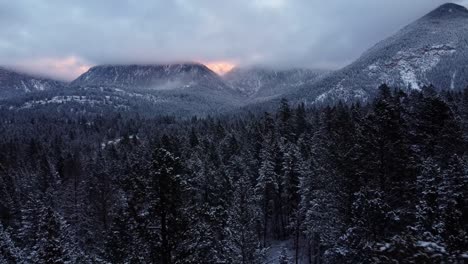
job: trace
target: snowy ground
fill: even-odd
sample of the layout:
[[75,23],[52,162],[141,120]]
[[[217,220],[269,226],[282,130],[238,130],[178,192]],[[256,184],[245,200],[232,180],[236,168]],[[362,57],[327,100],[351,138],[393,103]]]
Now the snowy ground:
[[[294,263],[294,256],[295,252],[294,251],[293,242],[290,240],[286,240],[284,241],[274,241],[270,242],[271,244],[266,254],[266,259],[264,263],[265,264],[275,264],[279,263],[279,259],[281,255],[283,248],[285,248],[288,256],[290,260],[290,263]],[[299,254],[299,264],[302,264],[307,263],[307,257],[303,253],[302,249]]]

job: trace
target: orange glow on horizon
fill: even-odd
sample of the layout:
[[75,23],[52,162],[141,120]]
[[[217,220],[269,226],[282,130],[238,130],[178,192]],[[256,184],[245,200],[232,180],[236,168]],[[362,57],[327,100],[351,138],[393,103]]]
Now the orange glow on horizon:
[[205,66],[209,68],[211,70],[220,75],[223,75],[233,69],[236,66],[232,63],[228,62],[211,62],[209,63],[205,63]]
[[38,58],[31,60],[26,60],[22,61],[16,65],[19,69],[23,69],[24,71],[45,76],[51,76],[49,77],[70,81],[76,78],[80,75],[87,71],[91,66],[80,58],[75,56],[69,56],[65,57],[50,57]]

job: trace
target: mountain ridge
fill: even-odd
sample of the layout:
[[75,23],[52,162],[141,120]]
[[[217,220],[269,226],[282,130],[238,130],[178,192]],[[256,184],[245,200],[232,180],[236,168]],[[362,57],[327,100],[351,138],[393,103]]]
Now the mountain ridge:
[[36,76],[31,74],[25,73],[4,67],[0,66],[0,99],[16,96],[20,94],[24,94],[36,91],[43,91],[66,86],[66,83],[61,81],[55,80],[49,78]]
[[466,64],[468,58],[468,13],[465,7],[454,4],[444,4],[406,26],[393,35],[379,42],[367,50],[354,62],[332,73],[311,85],[305,86],[286,96],[293,101],[301,101],[307,103],[325,103],[339,100],[351,102],[356,100],[365,101],[374,96],[379,86],[385,82],[388,86],[413,89],[419,89],[423,86],[432,84],[437,87],[448,89],[461,89],[468,85],[468,68]]
[[158,90],[169,90],[185,88],[196,85],[207,85],[211,88],[226,88],[220,77],[204,65],[199,63],[175,63],[171,64],[110,64],[93,66],[86,72],[70,83],[71,86],[83,86],[96,85],[124,87],[143,88]]

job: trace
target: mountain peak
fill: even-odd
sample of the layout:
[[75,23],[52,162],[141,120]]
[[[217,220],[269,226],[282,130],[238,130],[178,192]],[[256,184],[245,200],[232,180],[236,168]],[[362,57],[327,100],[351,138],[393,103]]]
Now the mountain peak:
[[468,17],[468,9],[464,6],[453,3],[447,3],[440,6],[428,14],[427,17],[434,19],[447,18],[464,17]]

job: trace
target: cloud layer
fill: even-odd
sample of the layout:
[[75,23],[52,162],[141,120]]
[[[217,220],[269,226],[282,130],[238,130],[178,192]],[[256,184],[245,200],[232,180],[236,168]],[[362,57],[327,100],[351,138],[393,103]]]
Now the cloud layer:
[[32,72],[70,80],[92,65],[114,63],[153,63],[178,61],[221,62],[238,65],[262,64],[285,67],[338,68],[353,60],[375,43],[445,2],[437,0],[358,0],[354,1],[344,0],[236,0],[230,1],[208,0],[125,0],[86,0],[74,1],[52,0],[0,0],[0,60],[2,65],[16,67]]

